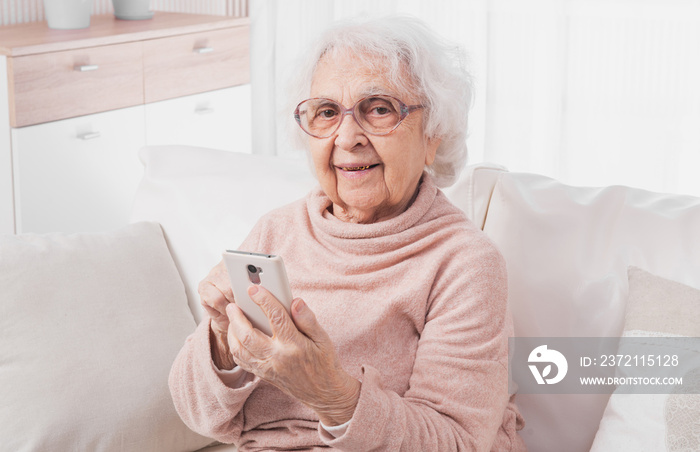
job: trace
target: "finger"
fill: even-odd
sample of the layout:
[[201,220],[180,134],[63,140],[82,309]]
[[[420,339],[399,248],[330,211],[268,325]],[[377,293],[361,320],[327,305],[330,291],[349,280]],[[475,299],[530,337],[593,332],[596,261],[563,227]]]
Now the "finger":
[[221,314],[225,314],[226,307],[229,303],[229,301],[220,290],[209,281],[205,280],[200,283],[199,292],[201,303],[206,309],[207,306],[220,313]]
[[232,290],[228,272],[224,262],[222,259],[212,270],[212,282],[215,287],[220,290],[223,295],[230,303],[234,303],[234,296]]
[[248,289],[248,293],[251,299],[258,305],[269,320],[271,329],[274,336],[287,338],[292,336],[297,331],[287,312],[282,304],[268,290],[261,286],[255,285],[251,285]]
[[265,359],[269,357],[271,348],[271,339],[265,334],[259,330],[253,327],[249,320],[237,305],[233,304],[229,304],[226,310],[230,323],[229,326],[229,336],[233,335],[237,340],[241,347],[245,349],[251,356],[260,359]]
[[293,300],[291,308],[292,318],[298,330],[314,342],[321,346],[332,343],[327,333],[318,322],[314,313],[300,297]]
[[234,302],[234,298],[225,264],[222,259],[215,267],[213,267],[204,279],[199,283],[198,290],[201,296],[203,290],[208,290],[212,286],[217,289],[228,302]]
[[202,306],[210,318],[216,321],[217,321],[224,318],[226,314],[223,314],[207,305],[203,303],[202,302]]
[[239,340],[232,333],[227,335],[227,341],[231,355],[236,365],[248,372],[256,374],[256,370],[254,364],[255,360],[245,348],[241,345]]

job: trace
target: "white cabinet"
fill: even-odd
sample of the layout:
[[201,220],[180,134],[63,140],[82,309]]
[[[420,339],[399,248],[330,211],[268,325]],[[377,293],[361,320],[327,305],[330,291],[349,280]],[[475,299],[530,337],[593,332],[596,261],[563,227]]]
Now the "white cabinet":
[[251,114],[250,85],[243,85],[180,98],[146,104],[146,145],[170,145],[174,144],[198,146],[242,152],[251,152]]
[[88,232],[106,230],[128,223],[132,205],[132,199],[142,175],[143,168],[138,158],[138,150],[144,145],[145,127],[143,106],[138,106],[16,129],[12,130],[15,204],[15,219],[18,232]]
[[249,19],[161,12],[156,12],[152,19],[140,21],[116,20],[113,15],[92,16],[90,28],[62,33],[51,30],[42,22],[0,27],[0,233],[45,232],[87,232],[113,229],[128,223],[133,196],[143,173],[137,151],[146,144],[180,144],[243,151],[251,149],[249,66]]

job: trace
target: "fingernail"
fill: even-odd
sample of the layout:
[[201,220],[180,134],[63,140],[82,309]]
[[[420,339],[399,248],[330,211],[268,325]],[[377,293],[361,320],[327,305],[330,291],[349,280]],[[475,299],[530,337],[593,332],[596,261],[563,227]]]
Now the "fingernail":
[[295,311],[297,314],[301,313],[304,309],[306,305],[302,299],[297,299],[295,306]]
[[255,295],[258,291],[259,289],[257,285],[253,285],[249,287],[248,292],[250,296]]

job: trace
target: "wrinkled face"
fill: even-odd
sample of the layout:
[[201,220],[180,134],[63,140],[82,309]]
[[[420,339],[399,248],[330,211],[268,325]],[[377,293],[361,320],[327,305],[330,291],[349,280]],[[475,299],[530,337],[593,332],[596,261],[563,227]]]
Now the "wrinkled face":
[[[351,115],[346,115],[337,131],[328,138],[309,138],[309,146],[316,174],[322,188],[332,201],[333,215],[344,221],[360,223],[371,223],[392,218],[403,212],[412,202],[425,165],[431,165],[440,140],[424,138],[423,119],[424,110],[418,109],[406,117],[396,130],[387,135],[375,136],[364,131]],[[313,77],[310,98],[329,98],[349,109],[358,101],[370,95],[387,95],[395,97],[408,105],[420,104],[420,100],[412,93],[400,92],[376,68],[382,65],[367,65],[372,57],[360,58],[340,52],[321,57]]]

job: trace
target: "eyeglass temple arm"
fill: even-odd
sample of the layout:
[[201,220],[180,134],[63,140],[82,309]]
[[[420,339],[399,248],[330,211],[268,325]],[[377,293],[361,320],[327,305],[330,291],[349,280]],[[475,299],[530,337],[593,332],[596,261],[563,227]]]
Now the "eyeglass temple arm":
[[424,105],[410,105],[412,106],[407,106],[407,113],[411,113],[416,110],[424,108]]

